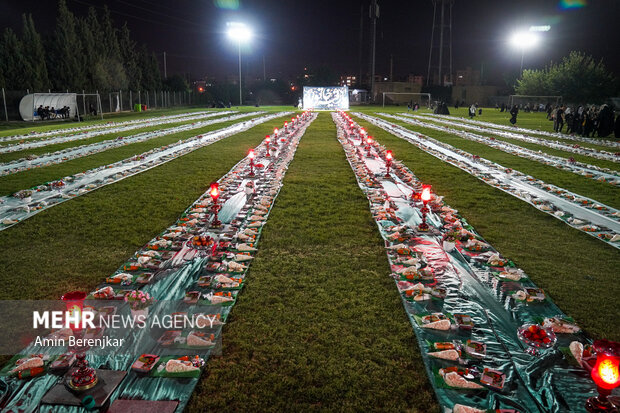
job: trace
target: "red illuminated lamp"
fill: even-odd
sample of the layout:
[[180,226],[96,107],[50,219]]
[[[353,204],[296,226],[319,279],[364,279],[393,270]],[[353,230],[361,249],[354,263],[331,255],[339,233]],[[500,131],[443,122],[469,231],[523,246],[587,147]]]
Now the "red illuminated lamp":
[[266,148],[267,152],[266,153],[266,157],[270,157],[270,145],[271,139],[270,135],[266,135],[265,140],[266,144]]
[[285,121],[284,124],[284,128],[286,132],[288,129],[288,122]]
[[368,135],[366,141],[367,145],[366,146],[367,152],[367,156],[370,157],[371,155],[371,146],[373,142],[373,140],[372,136]]
[[219,183],[213,181],[210,185],[210,189],[209,194],[213,201],[211,208],[212,213],[214,213],[214,217],[211,225],[216,228],[222,224],[218,218],[218,214],[220,207],[217,201],[220,195]]
[[393,157],[392,152],[393,151],[390,150],[386,151],[386,171],[385,178],[390,178],[390,168],[392,163]]
[[[89,366],[85,358],[84,351],[88,349],[88,346],[76,347],[70,350],[76,352],[77,366],[78,368],[71,373],[71,379],[65,382],[67,387],[76,392],[84,391],[92,388],[96,386],[98,382],[98,378],[95,370]],[[71,322],[70,327],[75,334],[82,332],[81,320],[84,301],[87,295],[85,292],[77,291],[73,291],[62,295],[61,300],[65,302],[68,316],[76,320],[75,324]]]
[[429,226],[426,221],[426,216],[429,211],[427,205],[431,198],[431,185],[423,185],[421,195],[420,197],[423,203],[423,208],[421,209],[422,217],[422,222],[418,226],[419,231],[429,231]]
[[277,139],[278,133],[278,128],[274,128],[274,135]]
[[87,295],[85,292],[78,291],[74,291],[64,294],[60,299],[65,302],[66,306],[67,316],[76,321],[70,324],[70,327],[74,333],[81,331],[82,328],[81,323],[82,313],[84,300],[86,299]]
[[[250,172],[248,176],[253,177],[255,176],[254,169],[254,162],[255,154],[254,149],[250,149],[248,155],[248,156],[250,160]],[[285,126],[286,128],[286,124],[285,122]]]
[[585,407],[587,411],[591,413],[596,412],[596,413],[605,412],[609,413],[613,412],[616,413],[620,410],[620,406],[614,405],[608,398],[612,391],[620,385],[620,343],[613,342],[605,340],[597,340],[593,345],[597,352],[597,361],[591,372],[591,377],[597,386],[597,390],[599,394],[597,397],[590,397],[587,401]]

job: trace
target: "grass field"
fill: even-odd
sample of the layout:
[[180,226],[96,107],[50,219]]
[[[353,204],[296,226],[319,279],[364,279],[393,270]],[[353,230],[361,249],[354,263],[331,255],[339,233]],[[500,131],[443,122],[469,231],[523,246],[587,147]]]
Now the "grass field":
[[[362,411],[375,410],[433,412],[439,409],[424,369],[417,343],[390,274],[385,251],[366,200],[336,138],[336,129],[328,113],[322,113],[307,130],[285,177],[283,187],[263,231],[259,251],[248,274],[247,283],[232,312],[223,333],[223,357],[211,359],[188,407],[190,411],[220,410],[293,411]],[[276,127],[280,126],[288,117],[273,120],[145,172],[48,209],[0,233],[0,299],[56,299],[71,289],[90,291],[146,242],[176,220],[179,214],[240,159]],[[423,152],[407,142],[358,119],[377,140],[389,149],[451,206],[455,208],[505,256],[514,260],[557,304],[593,337],[620,340],[620,322],[616,305],[620,290],[620,254],[617,250]],[[418,130],[469,151],[604,202],[620,205],[619,190],[580,177],[446,134],[428,130]],[[8,193],[130,156],[205,131],[193,130],[185,136],[168,136],[122,147],[57,165],[0,178],[0,194]],[[404,108],[362,108],[371,116],[379,112],[401,113]],[[535,125],[539,118],[522,114],[518,126]],[[243,110],[290,110],[290,107],[243,108]],[[204,130],[220,129],[229,123],[211,125]],[[3,134],[19,133],[8,129]]]
[[388,276],[390,271],[380,236],[370,214],[367,200],[357,185],[354,175],[336,138],[336,129],[329,114],[321,114],[307,131],[285,178],[283,187],[263,232],[259,253],[251,268],[247,286],[233,311],[224,336],[223,357],[212,360],[190,404],[190,411],[218,410],[243,411],[353,411],[383,410],[431,412],[436,408],[413,333],[392,280]]

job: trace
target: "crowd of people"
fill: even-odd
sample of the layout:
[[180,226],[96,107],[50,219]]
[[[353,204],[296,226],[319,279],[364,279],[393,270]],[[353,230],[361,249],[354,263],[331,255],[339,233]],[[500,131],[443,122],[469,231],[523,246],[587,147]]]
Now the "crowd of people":
[[44,106],[40,105],[37,109],[35,115],[39,117],[41,120],[60,119],[66,119],[70,117],[70,106],[65,106],[60,109],[55,109],[54,107]]
[[503,103],[495,106],[501,112],[510,112],[512,125],[516,124],[516,116],[521,109],[524,112],[546,112],[548,120],[554,122],[554,131],[560,133],[573,134],[588,137],[606,137],[613,133],[617,139],[620,137],[620,114],[614,117],[614,110],[609,104],[598,105],[569,105],[559,104],[555,105],[542,103],[534,104],[529,103],[510,106]]
[[575,134],[587,137],[605,137],[614,132],[615,126],[620,120],[620,114],[614,122],[614,111],[609,105],[605,104],[599,106],[594,105],[588,106],[580,105],[576,106],[564,105],[559,105],[547,108],[547,119],[554,122],[554,131],[569,134]]

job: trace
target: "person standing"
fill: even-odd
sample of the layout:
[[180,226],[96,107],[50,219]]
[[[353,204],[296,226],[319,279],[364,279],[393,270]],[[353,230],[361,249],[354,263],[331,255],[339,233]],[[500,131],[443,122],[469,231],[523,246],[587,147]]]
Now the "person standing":
[[512,109],[510,111],[511,117],[509,121],[514,126],[516,126],[517,121],[517,117],[519,110],[517,106],[518,105],[514,105]]
[[564,112],[564,108],[565,107],[562,106],[558,107],[555,114],[554,123],[554,131],[557,132],[561,133],[564,123],[564,117],[563,119]]
[[474,119],[472,118],[475,117],[476,113],[476,108],[475,104],[472,104],[469,109],[469,115],[470,119]]

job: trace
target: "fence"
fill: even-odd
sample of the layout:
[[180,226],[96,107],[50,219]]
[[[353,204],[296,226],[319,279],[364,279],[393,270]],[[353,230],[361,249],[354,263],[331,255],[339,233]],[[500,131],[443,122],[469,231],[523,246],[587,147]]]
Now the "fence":
[[[147,109],[166,108],[181,106],[188,106],[194,104],[194,98],[190,92],[164,91],[138,91],[124,90],[105,92],[80,90],[71,92],[77,94],[77,104],[80,115],[89,116],[91,105],[99,112],[99,104],[96,99],[99,93],[102,113],[111,113],[119,111],[135,111],[135,105],[146,105]],[[0,120],[9,121],[22,120],[19,111],[19,104],[23,96],[35,92],[28,90],[9,91],[2,88],[0,96]],[[38,92],[53,92],[47,90]],[[60,93],[70,92],[66,90]]]

